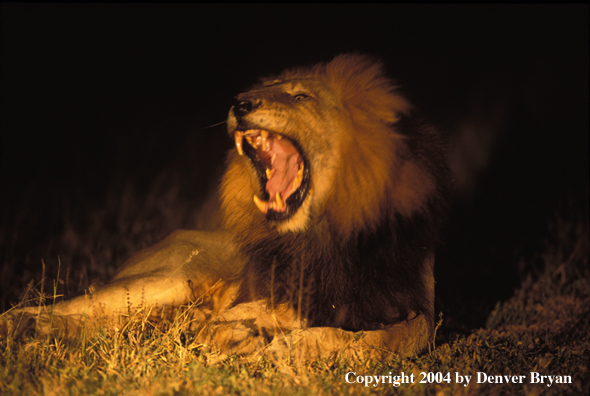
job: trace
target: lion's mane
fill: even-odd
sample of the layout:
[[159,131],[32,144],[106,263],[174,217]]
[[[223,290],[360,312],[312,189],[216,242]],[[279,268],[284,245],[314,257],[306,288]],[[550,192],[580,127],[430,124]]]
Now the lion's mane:
[[[341,327],[350,330],[372,330],[407,319],[413,314],[424,314],[432,321],[433,315],[425,280],[426,265],[438,242],[447,202],[449,176],[440,139],[436,131],[413,119],[411,105],[398,93],[396,84],[384,75],[382,65],[367,57],[358,55],[341,55],[330,62],[307,68],[289,70],[278,76],[265,79],[249,92],[262,92],[274,81],[313,82],[315,89],[335,99],[330,103],[318,99],[316,112],[307,120],[312,127],[306,131],[289,131],[288,122],[284,133],[311,159],[311,191],[320,191],[322,184],[331,186],[327,192],[311,203],[305,228],[296,232],[279,232],[252,203],[252,196],[261,192],[261,186],[251,165],[234,151],[229,154],[221,189],[225,226],[231,233],[247,261],[240,276],[241,284],[235,304],[262,299],[273,305],[290,304],[313,326]],[[321,152],[335,155],[328,170],[312,160]],[[316,136],[329,136],[333,143],[322,147],[315,143]],[[325,130],[326,123],[314,114],[326,117],[339,128]]]

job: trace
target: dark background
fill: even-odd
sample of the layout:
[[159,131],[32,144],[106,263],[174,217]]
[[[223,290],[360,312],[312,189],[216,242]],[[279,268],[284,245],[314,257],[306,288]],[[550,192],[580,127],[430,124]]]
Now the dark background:
[[[56,246],[48,250],[46,242],[72,224],[79,230],[131,182],[138,194],[148,193],[158,175],[174,175],[172,185],[184,199],[198,206],[219,176],[225,151],[232,146],[222,125],[233,97],[261,77],[291,67],[329,60],[339,53],[353,51],[371,54],[383,60],[389,73],[397,78],[403,90],[429,121],[439,126],[452,145],[456,178],[456,197],[446,238],[437,263],[437,284],[440,308],[448,317],[447,324],[459,330],[482,325],[493,304],[510,296],[528,268],[518,263],[540,251],[551,219],[557,214],[586,218],[588,211],[588,5],[473,6],[247,5],[65,5],[1,4],[0,249],[3,285],[24,285],[32,277],[39,279],[41,259],[51,261],[65,250]],[[3,310],[18,297],[4,287]],[[195,222],[188,219],[179,225],[194,228]]]

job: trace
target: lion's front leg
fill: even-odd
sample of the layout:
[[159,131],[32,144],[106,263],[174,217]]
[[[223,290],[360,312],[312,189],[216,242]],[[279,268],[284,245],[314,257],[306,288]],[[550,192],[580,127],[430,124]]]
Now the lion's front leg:
[[411,319],[379,330],[353,332],[331,327],[308,327],[294,315],[294,311],[285,306],[270,311],[263,300],[237,305],[216,318],[205,326],[198,335],[198,340],[212,352],[219,352],[218,357],[209,363],[224,359],[232,355],[238,355],[247,360],[255,360],[264,355],[274,361],[282,361],[287,358],[303,361],[334,357],[383,359],[394,352],[405,356],[416,354],[426,348],[431,338],[430,322],[425,315],[418,315]]
[[340,357],[352,359],[374,359],[381,360],[394,353],[406,356],[417,354],[426,348],[430,339],[429,325],[424,315],[418,315],[414,319],[389,326],[381,330],[362,331],[356,332],[346,331],[338,328],[322,327],[295,329],[284,337],[277,337],[270,343],[265,351],[266,355],[277,360],[288,358],[303,361],[313,360],[319,358],[329,358]]
[[306,327],[305,322],[298,318],[295,311],[286,304],[270,309],[264,300],[238,304],[212,320],[199,333],[198,340],[212,351],[219,351],[220,355],[216,361],[232,355],[239,355],[249,360],[256,359],[264,355],[277,361],[287,358],[296,359],[304,361],[337,356],[351,358],[363,358],[381,359],[393,353],[406,356],[419,353],[427,348],[434,335],[434,255],[426,259],[423,280],[428,304],[426,312],[419,314],[410,313],[408,320],[403,320],[398,323],[386,326],[379,330],[353,332],[331,327]]

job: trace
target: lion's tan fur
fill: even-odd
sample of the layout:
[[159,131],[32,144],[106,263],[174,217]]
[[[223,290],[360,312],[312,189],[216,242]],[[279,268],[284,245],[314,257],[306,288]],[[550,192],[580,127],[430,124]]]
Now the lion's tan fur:
[[[290,219],[279,223],[269,222],[252,202],[253,196],[262,194],[261,184],[248,159],[233,150],[228,154],[227,167],[221,185],[221,200],[226,232],[208,233],[184,231],[175,233],[159,244],[136,255],[125,264],[112,282],[88,298],[82,297],[57,305],[52,313],[65,318],[69,315],[110,318],[143,306],[195,304],[198,337],[205,344],[226,354],[236,353],[247,357],[265,352],[276,357],[283,356],[290,349],[302,359],[341,353],[352,357],[364,352],[375,358],[393,352],[409,354],[422,350],[432,337],[434,301],[433,265],[439,212],[443,211],[445,172],[438,151],[435,133],[431,130],[409,135],[396,126],[409,117],[412,107],[398,92],[395,84],[384,75],[381,64],[363,56],[343,55],[330,62],[303,69],[293,69],[265,80],[239,96],[240,100],[258,101],[256,107],[240,120],[231,109],[228,119],[228,129],[231,134],[247,122],[254,128],[278,133],[298,144],[309,163],[311,175],[308,193],[302,205]],[[26,309],[4,317],[4,327],[15,327],[18,315],[32,315],[36,310]],[[318,291],[322,286],[326,307],[316,310]],[[361,342],[354,333],[337,327],[366,330]],[[387,290],[387,282],[380,279],[379,270],[392,279],[393,290]],[[281,295],[280,280],[293,290],[291,296]],[[372,292],[372,284],[354,283],[355,277],[376,282],[377,288]],[[301,102],[292,101],[299,92],[312,99]],[[395,280],[396,266],[401,266],[401,279]],[[351,289],[358,289],[357,297],[346,297]],[[347,276],[345,262],[356,268]],[[427,148],[415,148],[432,138]],[[363,268],[364,259],[376,268]],[[37,329],[43,332],[42,321],[36,320]],[[338,295],[330,309],[332,292]],[[306,328],[308,323],[317,323],[319,327]],[[285,269],[294,271],[291,280]],[[313,305],[305,308],[305,298]]]
[[[392,133],[391,125],[411,110],[411,106],[384,75],[381,65],[362,57],[341,56],[329,63],[306,69],[293,69],[263,81],[262,86],[282,82],[286,91],[297,92],[306,81],[313,81],[312,90],[318,94],[320,109],[310,109],[295,117],[289,113],[287,105],[279,102],[260,115],[266,119],[262,124],[270,130],[279,130],[288,136],[309,142],[310,155],[317,157],[321,175],[312,180],[315,205],[312,210],[326,216],[331,224],[337,225],[343,235],[354,235],[355,230],[376,224],[381,218],[384,211],[398,211],[408,216],[420,210],[434,187],[431,176],[412,162],[405,161],[404,136]],[[226,228],[263,232],[252,225],[260,223],[262,217],[250,203],[252,196],[260,190],[258,180],[247,168],[247,160],[234,153],[230,157],[228,170],[223,180],[222,197],[225,210]],[[321,151],[327,151],[331,158],[327,160]],[[390,169],[397,169],[393,176]]]

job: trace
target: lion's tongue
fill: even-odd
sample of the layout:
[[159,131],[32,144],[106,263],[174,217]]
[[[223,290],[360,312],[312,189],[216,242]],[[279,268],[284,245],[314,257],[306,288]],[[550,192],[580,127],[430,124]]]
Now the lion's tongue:
[[296,188],[293,188],[293,182],[296,178],[299,167],[302,160],[298,152],[292,144],[286,139],[278,139],[269,139],[269,153],[271,157],[272,176],[266,184],[266,190],[268,193],[271,201],[275,199],[277,193],[279,193],[284,201],[291,195]]

